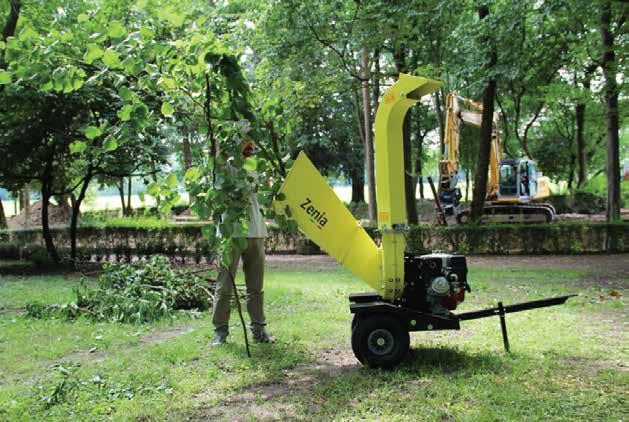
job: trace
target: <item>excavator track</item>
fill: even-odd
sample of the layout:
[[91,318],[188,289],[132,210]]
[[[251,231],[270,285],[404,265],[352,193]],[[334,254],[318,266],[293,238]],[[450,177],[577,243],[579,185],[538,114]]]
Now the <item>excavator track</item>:
[[[539,223],[551,223],[556,218],[556,212],[554,207],[551,203],[539,202],[541,203],[517,204],[505,204],[487,203],[484,207],[481,223],[526,223],[530,224]],[[470,215],[470,209],[466,208],[456,216],[457,223],[462,224],[468,224]]]

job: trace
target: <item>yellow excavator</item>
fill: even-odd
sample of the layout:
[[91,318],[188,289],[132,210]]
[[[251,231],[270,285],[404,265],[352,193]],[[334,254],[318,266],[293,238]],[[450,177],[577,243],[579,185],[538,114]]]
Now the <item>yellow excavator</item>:
[[392,368],[402,361],[407,354],[410,343],[409,332],[459,329],[461,321],[500,315],[504,346],[508,350],[505,313],[563,304],[571,296],[565,296],[506,306],[456,314],[452,312],[471,290],[468,282],[466,257],[456,253],[409,254],[406,250],[406,234],[409,230],[406,212],[403,157],[402,128],[406,111],[423,96],[431,93],[440,87],[441,82],[425,78],[401,74],[398,80],[385,93],[376,113],[375,128],[377,218],[381,241],[379,246],[359,224],[305,154],[301,152],[291,168],[274,202],[274,208],[277,213],[295,221],[303,233],[346,268],[372,288],[371,292],[350,294],[350,311],[353,315],[351,345],[356,358],[369,367]]
[[[512,159],[503,159],[503,154],[498,127],[499,114],[494,112],[486,203],[484,207],[482,222],[503,223],[519,222],[528,223],[552,222],[557,214],[552,204],[541,201],[550,196],[549,179],[537,171],[536,162],[526,158]],[[470,212],[469,208],[460,209],[461,191],[457,188],[459,165],[460,132],[462,124],[480,127],[482,116],[482,104],[460,97],[454,92],[447,95],[446,100],[445,155],[440,162],[440,180],[438,193],[445,215],[455,215],[458,223],[468,223]]]

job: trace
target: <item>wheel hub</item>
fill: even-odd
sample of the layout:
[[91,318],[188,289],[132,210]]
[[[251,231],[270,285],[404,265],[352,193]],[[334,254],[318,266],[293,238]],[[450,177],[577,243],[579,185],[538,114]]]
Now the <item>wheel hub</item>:
[[385,355],[391,352],[394,346],[394,338],[392,334],[389,330],[384,329],[380,328],[372,331],[369,335],[367,341],[369,349],[373,354],[381,356],[381,355]]

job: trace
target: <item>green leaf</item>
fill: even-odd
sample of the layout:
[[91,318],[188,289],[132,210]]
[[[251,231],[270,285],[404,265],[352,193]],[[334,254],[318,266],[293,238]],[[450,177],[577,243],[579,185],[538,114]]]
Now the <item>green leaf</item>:
[[191,167],[186,171],[185,175],[185,179],[190,182],[193,182],[197,180],[201,177],[201,171],[196,167]]
[[221,234],[221,236],[226,237],[231,237],[231,236],[233,233],[233,225],[231,224],[226,224],[224,223],[219,225],[219,230]]
[[157,197],[158,197],[161,191],[160,185],[157,183],[151,183],[147,188],[147,192],[150,196]]
[[118,143],[116,139],[110,137],[106,139],[103,145],[103,147],[104,151],[109,152],[115,151],[118,147]]
[[201,229],[201,231],[204,237],[208,239],[213,240],[216,236],[215,237],[216,230],[214,226],[203,226]]
[[244,251],[247,249],[248,243],[247,239],[242,237],[237,237],[239,238],[234,238],[235,243],[239,251]]
[[90,64],[104,56],[104,52],[98,45],[94,44],[88,44],[87,49],[87,51],[84,56],[84,61],[89,64]]
[[184,16],[179,9],[173,6],[169,6],[167,7],[163,7],[159,9],[158,14],[158,18],[163,21],[168,21],[172,26],[178,27],[182,25],[184,21]]
[[117,113],[118,118],[119,117],[121,121],[127,121],[131,120],[131,113],[133,109],[133,105],[127,104],[128,105],[124,105]]
[[83,78],[76,78],[72,79],[72,86],[73,90],[78,90],[84,85],[84,81]]
[[53,89],[53,82],[54,81],[50,80],[49,81],[45,83],[41,86],[39,90],[42,92],[48,92]]
[[6,43],[4,41],[0,41],[0,50],[4,50],[6,47]]
[[94,126],[89,126],[85,131],[85,135],[87,139],[92,140],[98,137],[102,134],[102,130],[98,127]]
[[110,48],[104,52],[103,57],[103,63],[108,67],[112,69],[119,69],[123,67],[118,54],[117,52]]
[[77,20],[79,23],[83,23],[89,20],[89,15],[85,14],[80,14],[77,16]]
[[133,92],[128,88],[126,86],[122,86],[118,92],[118,94],[123,100],[128,101],[132,101],[134,96]]
[[166,185],[171,189],[177,187],[178,183],[178,181],[175,173],[171,173],[165,180]]
[[167,89],[175,89],[176,87],[177,86],[175,81],[171,78],[166,77],[162,77],[159,81],[158,83]]
[[0,70],[0,85],[6,85],[11,84],[12,80],[12,76],[10,72],[2,70],[1,72]]
[[279,201],[283,201],[286,200],[286,196],[285,194],[280,192],[276,195],[275,200]]
[[164,116],[172,116],[173,112],[174,114],[174,110],[173,106],[168,103],[163,103],[161,107],[161,111]]
[[78,154],[82,153],[87,149],[87,145],[85,142],[81,141],[75,141],[69,145],[71,155],[72,154]]
[[140,34],[143,39],[148,40],[152,39],[154,36],[154,31],[148,27],[144,26],[140,28]]
[[124,37],[127,33],[127,32],[123,24],[119,22],[112,22],[109,26],[108,31],[108,35],[112,38],[120,38]]

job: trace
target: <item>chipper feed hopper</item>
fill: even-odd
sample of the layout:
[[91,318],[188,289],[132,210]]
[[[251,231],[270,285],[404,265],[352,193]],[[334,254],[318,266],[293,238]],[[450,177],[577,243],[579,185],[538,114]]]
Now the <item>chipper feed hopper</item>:
[[378,226],[381,236],[381,245],[377,246],[336,195],[305,154],[301,152],[294,163],[274,204],[276,212],[296,221],[301,231],[342,265],[368,284],[375,291],[350,295],[350,309],[354,316],[352,324],[352,348],[358,360],[371,367],[391,368],[397,365],[407,354],[409,347],[409,331],[459,329],[461,321],[497,315],[501,318],[503,337],[508,350],[504,313],[562,304],[571,296],[567,296],[507,306],[459,314],[451,313],[471,290],[468,283],[466,257],[455,253],[435,253],[417,256],[406,253],[407,216],[405,203],[402,128],[406,112],[415,103],[441,86],[440,82],[420,77],[401,74],[399,80],[388,89],[378,107],[375,124],[376,179],[378,212]]

